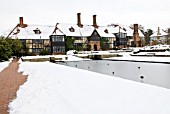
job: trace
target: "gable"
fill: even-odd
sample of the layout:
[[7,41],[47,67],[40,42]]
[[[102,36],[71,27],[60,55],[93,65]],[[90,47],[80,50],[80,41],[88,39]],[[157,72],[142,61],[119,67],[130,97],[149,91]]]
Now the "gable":
[[89,38],[88,36],[89,41],[100,41],[101,36],[99,34],[95,29]]
[[98,30],[94,30],[90,37],[101,37],[97,31]]

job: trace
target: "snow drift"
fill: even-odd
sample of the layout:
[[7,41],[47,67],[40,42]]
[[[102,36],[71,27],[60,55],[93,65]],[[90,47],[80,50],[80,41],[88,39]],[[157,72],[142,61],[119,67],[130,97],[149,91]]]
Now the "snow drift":
[[9,104],[9,109],[10,114],[170,114],[170,100],[169,98],[170,94],[170,90],[163,88],[145,84],[131,81],[106,75],[69,67],[47,62],[35,63],[25,62],[21,62],[19,71],[24,71],[24,74],[29,74],[27,82],[23,86],[22,85],[17,93],[17,98]]

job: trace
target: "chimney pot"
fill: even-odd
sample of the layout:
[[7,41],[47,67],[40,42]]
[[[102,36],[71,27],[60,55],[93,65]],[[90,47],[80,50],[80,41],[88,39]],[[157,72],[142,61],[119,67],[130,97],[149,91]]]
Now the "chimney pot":
[[28,27],[27,26],[27,24],[24,24],[23,19],[23,17],[19,17],[19,22],[18,26],[22,28]]
[[77,13],[77,25],[82,28],[83,26],[81,23],[81,13]]
[[138,33],[138,24],[134,24],[134,33]]
[[19,17],[19,22],[20,20],[19,26],[22,27],[24,23],[23,22],[23,17]]
[[95,28],[99,28],[98,27],[96,19],[96,15],[93,15],[93,25]]
[[158,27],[157,35],[161,35],[160,32],[160,28]]

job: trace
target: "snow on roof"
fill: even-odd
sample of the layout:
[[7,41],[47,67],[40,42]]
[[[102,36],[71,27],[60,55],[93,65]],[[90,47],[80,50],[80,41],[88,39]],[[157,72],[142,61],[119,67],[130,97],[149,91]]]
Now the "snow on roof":
[[157,30],[155,33],[154,31],[154,35],[153,33],[150,37],[154,37],[161,36],[159,37],[164,36],[166,36],[168,34],[162,30],[160,30],[160,34],[158,34]]
[[105,26],[100,26],[96,29],[97,31],[101,37],[115,37],[115,34],[114,36],[112,29],[111,31],[111,27]]
[[83,28],[80,28],[80,31],[82,36],[91,36],[92,32],[93,34],[94,28],[94,27],[90,25],[83,25]]
[[[97,31],[101,37],[115,37],[115,35],[111,33],[116,33],[119,31],[114,30],[116,29],[112,27],[112,28],[108,26],[100,26],[97,28],[95,28],[91,25],[83,25],[82,29],[81,27],[80,27],[76,24],[70,24],[58,23],[57,26],[57,28],[61,31],[67,36],[84,36],[88,37],[86,36],[91,36],[91,34],[92,34],[94,30],[98,30]],[[75,30],[73,31],[69,30],[72,29],[71,28]]]
[[65,35],[61,30],[56,27],[52,34],[53,35]]
[[79,27],[75,24],[67,24],[63,23],[59,23],[56,25],[58,29],[62,31],[64,35],[65,34],[67,36],[81,36],[79,29]]
[[[16,27],[14,31],[11,33],[10,37],[14,38],[23,39],[49,39],[49,37],[52,33],[54,30],[55,26],[43,25],[26,25],[28,26],[24,28],[18,27]],[[36,34],[35,35],[35,30],[39,30],[40,33]]]
[[128,26],[124,26],[124,27],[126,30],[127,36],[133,36],[134,30],[132,29]]
[[110,27],[110,28],[112,32],[113,33],[117,33],[121,32],[122,33],[126,33],[126,31],[122,29],[125,27],[119,26],[115,26],[117,27],[111,26]]
[[[82,29],[81,27],[80,27],[76,24],[59,23],[58,22],[56,26],[42,25],[26,25],[28,26],[24,28],[18,27],[16,27],[14,31],[11,33],[10,37],[14,38],[23,39],[49,39],[49,36],[52,35],[61,35],[82,37],[82,36],[86,37],[91,36],[94,30],[98,30],[97,31],[101,37],[115,37],[115,35],[113,34],[121,32],[122,33],[127,33],[127,36],[133,36],[133,29],[132,29],[128,26],[119,25],[115,26],[113,25],[109,26],[98,26],[98,28],[95,28],[91,25],[83,25]],[[40,30],[41,33],[39,34],[35,34],[35,31],[33,31],[37,29]],[[139,36],[142,37],[144,36],[140,30],[139,31]]]
[[90,25],[83,25],[82,29],[81,27],[80,27],[76,24],[71,24],[61,23],[57,23],[56,27],[58,28],[55,30],[58,30],[64,34],[64,35],[69,36],[79,36],[77,37],[86,36],[91,36],[92,32],[94,31],[94,27]]
[[118,114],[170,114],[170,107],[169,109],[170,101],[169,97],[170,95],[170,90],[163,88],[141,83],[131,81],[115,77],[92,72],[60,65],[54,64],[47,62],[21,62],[19,71],[24,71],[24,74],[29,74],[27,81],[24,85],[20,86],[19,90],[17,92],[17,97],[9,105],[9,110],[10,114],[57,114]]
[[[126,30],[127,36],[133,36],[134,32],[134,30],[128,26],[123,26]],[[140,29],[138,29],[139,37],[144,37],[144,36]]]

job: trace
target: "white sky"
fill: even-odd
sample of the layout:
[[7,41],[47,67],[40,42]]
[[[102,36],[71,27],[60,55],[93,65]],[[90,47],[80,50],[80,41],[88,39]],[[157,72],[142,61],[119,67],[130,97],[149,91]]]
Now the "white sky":
[[50,25],[54,25],[58,22],[59,23],[77,23],[77,13],[81,13],[81,22],[84,24],[92,24],[92,15],[97,14],[97,24],[102,26],[103,25],[107,25],[113,23],[117,23],[130,26],[128,25],[136,23],[143,25],[146,29],[150,28],[156,30],[158,26],[162,29],[166,29],[166,28],[170,27],[170,17],[169,13],[170,9],[169,4],[170,4],[170,0],[90,0],[92,1],[84,0],[0,0],[0,33],[8,29],[14,28],[19,21],[19,17],[22,16],[24,17],[24,22],[27,24],[37,24]]

